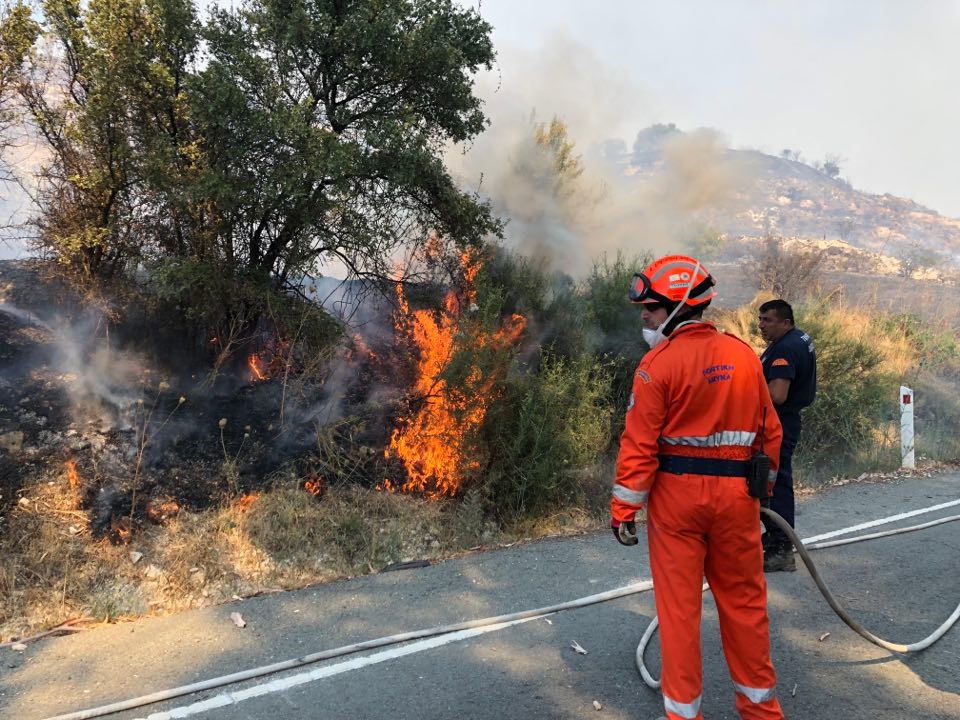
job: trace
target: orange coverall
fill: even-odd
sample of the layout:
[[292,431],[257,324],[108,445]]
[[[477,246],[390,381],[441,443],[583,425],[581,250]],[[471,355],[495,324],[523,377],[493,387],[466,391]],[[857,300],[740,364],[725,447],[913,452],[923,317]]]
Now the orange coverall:
[[738,338],[718,331],[712,324],[700,321],[679,326],[666,342],[644,356],[634,376],[633,392],[620,445],[611,508],[614,520],[630,521],[644,504],[648,504],[648,541],[657,610],[661,627],[662,691],[668,720],[702,720],[700,709],[702,688],[700,629],[703,574],[707,576],[718,610],[723,648],[734,685],[736,706],[741,718],[763,720],[784,718],[775,693],[776,677],[771,658],[759,518],[759,501],[749,496],[745,477],[670,473],[658,470],[658,454],[745,461],[760,445],[760,426],[764,425],[764,451],[772,460],[771,478],[775,478],[782,432],[756,353]]

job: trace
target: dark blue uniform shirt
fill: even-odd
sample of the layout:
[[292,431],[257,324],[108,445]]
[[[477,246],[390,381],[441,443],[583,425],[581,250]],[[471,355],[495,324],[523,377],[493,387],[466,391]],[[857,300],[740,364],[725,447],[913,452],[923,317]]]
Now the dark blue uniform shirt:
[[813,402],[816,391],[816,354],[814,344],[810,336],[794,327],[777,341],[769,345],[761,356],[764,377],[768,384],[771,380],[781,378],[791,380],[787,398],[783,404],[775,407],[781,418],[788,416],[799,418],[799,411]]

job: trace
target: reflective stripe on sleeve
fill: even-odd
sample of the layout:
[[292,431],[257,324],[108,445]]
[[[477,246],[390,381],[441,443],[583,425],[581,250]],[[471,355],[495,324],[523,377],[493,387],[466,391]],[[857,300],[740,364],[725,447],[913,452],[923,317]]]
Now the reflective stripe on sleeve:
[[631,490],[615,482],[612,493],[613,497],[628,504],[635,505],[640,505],[646,502],[649,492],[647,491],[637,491]]
[[664,706],[666,711],[690,720],[695,720],[699,714],[700,710],[702,696],[699,696],[689,703],[681,703],[670,698],[664,695]]
[[748,431],[727,431],[718,432],[704,436],[691,436],[663,437],[659,438],[660,442],[671,445],[681,445],[697,447],[742,446],[752,446],[757,433]]
[[749,699],[752,703],[757,704],[763,703],[771,700],[776,697],[776,687],[766,688],[754,688],[734,683],[735,688],[737,692]]
[[778,474],[778,471],[772,469],[768,471],[768,481],[771,482],[775,482]]

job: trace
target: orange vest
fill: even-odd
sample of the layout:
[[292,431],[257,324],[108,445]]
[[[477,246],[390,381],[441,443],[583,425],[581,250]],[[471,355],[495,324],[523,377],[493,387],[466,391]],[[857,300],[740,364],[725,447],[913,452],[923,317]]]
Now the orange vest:
[[667,342],[646,354],[642,359],[634,376],[631,401],[627,411],[617,462],[612,504],[613,519],[629,521],[646,501],[658,470],[658,455],[679,455],[738,460],[748,459],[760,446],[760,429],[763,424],[764,451],[771,459],[773,477],[778,466],[782,429],[763,376],[761,363],[752,348],[735,336],[718,331],[713,324],[701,321],[683,325],[674,331]]

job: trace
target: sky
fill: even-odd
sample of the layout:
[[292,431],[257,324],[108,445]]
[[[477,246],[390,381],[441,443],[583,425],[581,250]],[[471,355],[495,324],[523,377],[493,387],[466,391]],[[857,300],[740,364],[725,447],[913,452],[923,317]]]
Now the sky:
[[478,79],[478,92],[487,100],[493,125],[513,121],[526,102],[544,120],[557,115],[567,122],[580,148],[607,138],[620,138],[630,146],[638,130],[654,123],[675,123],[680,129],[713,128],[730,147],[778,154],[784,147],[799,151],[810,164],[831,155],[841,157],[841,174],[860,190],[908,197],[947,216],[960,217],[960,96],[952,85],[960,62],[960,2],[953,0],[766,0],[675,0],[659,2],[632,0],[460,0],[491,22],[499,60],[492,76]]

